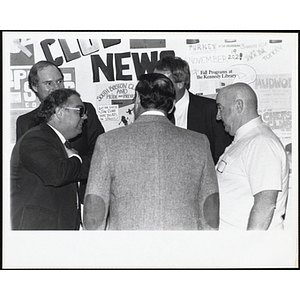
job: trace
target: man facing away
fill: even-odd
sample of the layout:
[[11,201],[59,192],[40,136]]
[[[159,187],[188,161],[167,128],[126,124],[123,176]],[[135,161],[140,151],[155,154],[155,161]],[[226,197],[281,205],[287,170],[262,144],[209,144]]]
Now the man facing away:
[[217,119],[223,121],[226,131],[234,137],[233,143],[228,147],[220,158],[216,167],[220,193],[220,230],[234,229],[249,230],[283,229],[283,224],[286,207],[288,188],[288,177],[289,167],[286,153],[279,139],[267,125],[263,123],[257,111],[257,96],[251,87],[244,83],[237,83],[224,88],[218,93],[216,101],[218,108]]
[[18,141],[13,150],[11,158],[11,224],[13,230],[74,230],[79,229],[80,216],[77,199],[77,181],[87,177],[89,164],[89,160],[85,157],[80,157],[77,151],[69,146],[66,142],[82,132],[83,123],[87,118],[84,105],[76,91],[69,89],[58,89],[51,93],[42,103],[39,116],[43,120],[39,125],[28,130]]
[[168,118],[174,122],[176,126],[195,131],[206,135],[209,141],[212,155],[215,164],[218,160],[219,156],[223,153],[226,147],[232,142],[232,138],[225,132],[221,122],[218,122],[215,117],[217,110],[215,100],[196,95],[195,95],[189,91],[190,85],[190,71],[188,63],[179,57],[166,56],[156,63],[154,72],[163,74],[169,78],[173,82],[176,93],[175,110],[168,115]]
[[219,201],[216,175],[207,137],[203,134],[176,127],[165,117],[174,106],[175,92],[172,82],[165,76],[161,74],[147,74],[142,76],[136,87],[134,110],[136,119],[133,124],[107,132],[97,139],[90,169],[85,199],[83,219],[85,229],[134,230],[205,230],[218,229],[219,219]]
[[[28,78],[29,87],[36,95],[42,104],[45,99],[51,92],[64,87],[64,77],[62,72],[54,63],[47,61],[40,61],[33,65],[29,73]],[[70,141],[71,146],[78,151],[79,155],[84,156],[87,158],[91,159],[95,143],[97,138],[100,134],[104,133],[104,129],[97,115],[94,107],[91,103],[83,102],[88,118],[83,125],[82,132],[71,140]],[[16,133],[17,141],[26,132],[31,128],[39,124],[38,113],[40,109],[40,106],[26,114],[19,116],[16,123]],[[84,195],[86,180],[82,180],[80,183],[81,199],[82,201]]]

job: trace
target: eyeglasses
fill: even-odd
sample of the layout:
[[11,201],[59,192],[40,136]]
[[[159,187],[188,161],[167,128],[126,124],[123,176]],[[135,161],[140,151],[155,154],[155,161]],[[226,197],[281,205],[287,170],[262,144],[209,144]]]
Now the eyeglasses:
[[63,107],[66,109],[76,110],[79,111],[80,118],[81,118],[85,115],[87,115],[87,111],[86,111],[85,107],[76,107],[78,108],[70,107]]

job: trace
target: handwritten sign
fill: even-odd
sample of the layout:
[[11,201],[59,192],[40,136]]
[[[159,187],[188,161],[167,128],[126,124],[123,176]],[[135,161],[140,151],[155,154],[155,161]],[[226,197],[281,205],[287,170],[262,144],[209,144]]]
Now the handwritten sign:
[[98,114],[101,121],[118,121],[119,119],[118,105],[106,105],[104,106],[98,106]]

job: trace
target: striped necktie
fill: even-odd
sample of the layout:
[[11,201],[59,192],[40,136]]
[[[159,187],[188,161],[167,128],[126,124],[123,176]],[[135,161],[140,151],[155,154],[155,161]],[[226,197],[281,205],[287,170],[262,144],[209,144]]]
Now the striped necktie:
[[64,145],[67,147],[65,148],[72,149],[71,143],[67,140],[66,140],[64,144]]

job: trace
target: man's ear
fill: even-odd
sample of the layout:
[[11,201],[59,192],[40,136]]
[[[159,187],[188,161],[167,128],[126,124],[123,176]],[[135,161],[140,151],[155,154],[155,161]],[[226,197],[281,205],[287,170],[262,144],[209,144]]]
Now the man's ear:
[[56,107],[55,110],[55,114],[58,119],[61,119],[63,117],[64,109],[63,107]]
[[184,88],[184,82],[176,82],[178,83],[174,83],[177,87],[177,88],[181,90],[182,89]]
[[242,113],[244,109],[244,103],[242,99],[237,99],[236,102],[236,108],[238,113]]
[[37,93],[38,91],[37,86],[33,85],[32,84],[32,89],[35,90],[33,91]]
[[140,104],[140,96],[138,92],[136,92],[135,98],[135,102],[136,104]]

